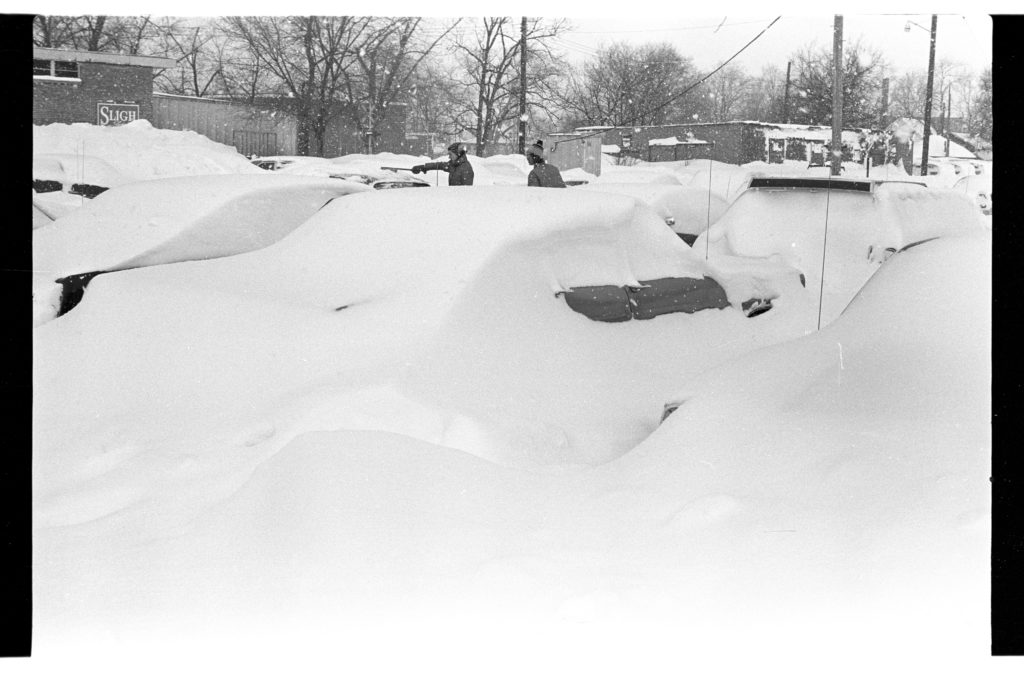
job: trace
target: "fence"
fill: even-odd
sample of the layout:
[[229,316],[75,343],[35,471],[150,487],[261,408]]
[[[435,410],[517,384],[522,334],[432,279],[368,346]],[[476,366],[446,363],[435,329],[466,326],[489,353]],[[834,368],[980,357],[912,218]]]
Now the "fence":
[[291,113],[232,102],[154,93],[153,98],[153,125],[158,128],[178,130],[191,130],[203,135],[214,141],[233,146],[241,153],[247,155],[296,155],[297,120]]

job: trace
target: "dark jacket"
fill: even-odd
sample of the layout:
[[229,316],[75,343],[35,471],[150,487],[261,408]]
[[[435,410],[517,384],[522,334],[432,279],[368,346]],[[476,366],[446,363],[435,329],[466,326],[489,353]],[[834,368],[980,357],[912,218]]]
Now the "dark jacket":
[[440,170],[448,173],[448,186],[469,186],[473,185],[474,177],[474,172],[472,166],[465,156],[460,156],[454,161],[434,162],[425,164],[422,166],[424,170]]
[[546,163],[542,161],[535,163],[528,177],[528,186],[549,187],[556,187],[565,188],[566,186],[557,167]]

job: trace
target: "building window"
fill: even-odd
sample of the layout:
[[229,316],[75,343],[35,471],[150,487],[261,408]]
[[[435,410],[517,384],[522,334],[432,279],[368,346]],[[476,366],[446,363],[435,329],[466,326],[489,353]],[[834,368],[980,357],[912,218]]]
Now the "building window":
[[64,61],[33,59],[33,76],[37,78],[74,79],[79,79],[78,63],[71,61]]

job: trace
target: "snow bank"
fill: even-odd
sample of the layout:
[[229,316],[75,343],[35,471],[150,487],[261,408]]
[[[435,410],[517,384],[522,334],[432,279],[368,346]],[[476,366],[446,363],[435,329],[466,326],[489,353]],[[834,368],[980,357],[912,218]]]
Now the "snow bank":
[[[259,174],[264,171],[254,166],[232,147],[215,142],[195,132],[156,129],[147,120],[137,120],[121,126],[106,127],[82,123],[33,126],[33,156],[56,154],[72,160],[66,164],[72,169],[76,167],[74,158],[95,158],[108,166],[127,182],[162,177],[235,173]],[[90,184],[96,161],[86,160],[84,178]]]

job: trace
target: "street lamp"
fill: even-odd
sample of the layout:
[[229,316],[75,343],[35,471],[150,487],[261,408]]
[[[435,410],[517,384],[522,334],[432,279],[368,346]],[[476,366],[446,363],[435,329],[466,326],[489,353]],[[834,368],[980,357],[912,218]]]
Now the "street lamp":
[[[937,15],[933,14],[931,18],[929,59],[924,117],[924,135],[922,147],[921,176],[926,176],[928,172],[929,144],[933,90],[935,49],[937,26]],[[909,20],[905,23],[904,31],[909,33],[911,25],[915,26],[924,30],[929,30],[914,22]]]

